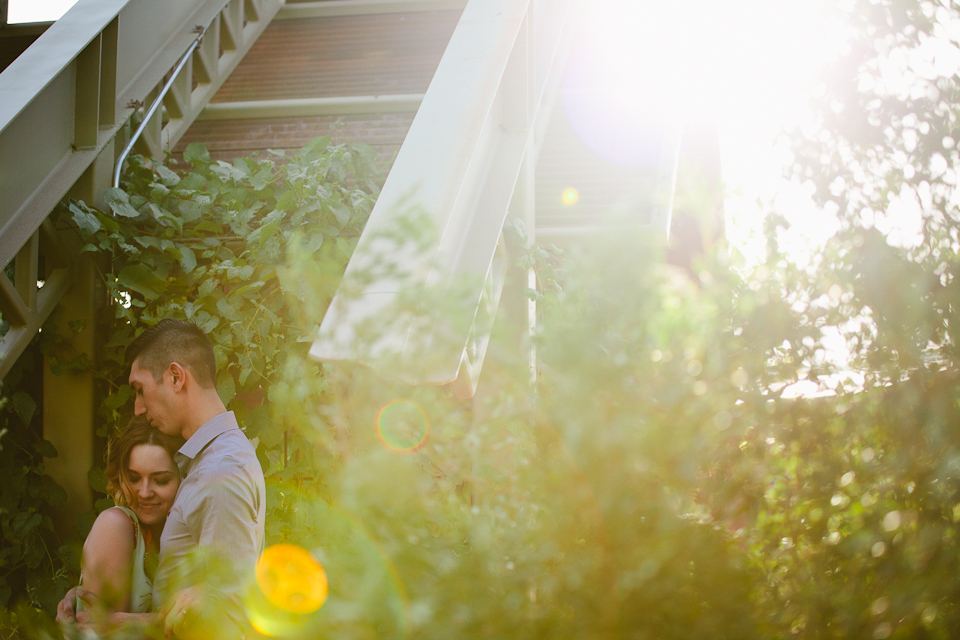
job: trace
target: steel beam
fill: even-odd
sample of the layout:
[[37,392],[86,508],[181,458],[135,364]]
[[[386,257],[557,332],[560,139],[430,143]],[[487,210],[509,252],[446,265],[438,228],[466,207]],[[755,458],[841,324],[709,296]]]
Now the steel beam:
[[[0,378],[4,377],[28,343],[31,341],[67,290],[73,278],[72,269],[61,267],[48,268],[48,273],[39,273],[39,248],[42,244],[52,246],[42,238],[43,233],[38,229],[16,255],[14,283],[10,281],[5,274],[0,273],[0,312],[10,325],[8,331],[0,340]],[[50,266],[57,264],[55,259]]]
[[285,5],[277,14],[276,19],[290,19],[323,18],[342,16],[382,14],[431,11],[463,10],[467,3],[466,0],[321,0],[313,2],[302,2]]
[[[97,404],[96,384],[92,372],[54,374],[51,368],[51,359],[46,355],[43,380],[42,417],[43,437],[55,446],[60,455],[46,462],[46,471],[67,491],[68,501],[51,513],[55,528],[62,535],[74,535],[77,516],[93,507],[93,493],[86,479],[88,471],[98,460],[95,431],[95,423]],[[84,253],[70,271],[72,279],[48,321],[64,329],[76,322],[73,327],[84,327],[72,336],[71,347],[75,353],[96,354],[98,348],[95,316],[97,305],[97,288],[99,277],[89,255]]]
[[[534,154],[537,123],[543,117],[544,93],[559,71],[555,64],[571,2],[527,0],[471,0],[467,5],[384,186],[310,352],[318,360],[361,360],[378,366],[390,360],[393,374],[413,383],[451,384],[460,397],[473,396],[504,281],[505,266],[502,230],[526,155]],[[393,274],[371,277],[383,260],[383,238],[389,237],[411,209],[425,213],[437,230],[437,239],[417,256],[394,251],[399,270],[414,274],[418,283],[439,294],[462,280],[472,283],[471,295],[476,302],[472,326],[455,328],[440,321],[420,335],[410,326],[376,322],[390,309],[404,286]],[[362,335],[373,328],[374,336]]]

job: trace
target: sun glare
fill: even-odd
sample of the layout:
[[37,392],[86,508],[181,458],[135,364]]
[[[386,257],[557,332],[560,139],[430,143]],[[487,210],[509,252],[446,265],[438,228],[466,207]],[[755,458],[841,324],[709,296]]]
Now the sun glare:
[[9,0],[8,7],[7,22],[11,24],[38,22],[48,22],[57,20],[79,0]]
[[574,129],[589,148],[611,162],[637,168],[652,167],[659,161],[662,130],[682,122],[709,122],[716,126],[720,135],[723,171],[728,193],[726,204],[730,240],[750,254],[763,246],[753,247],[762,215],[756,199],[770,200],[781,190],[800,233],[822,234],[824,217],[813,212],[809,196],[796,188],[788,189],[780,174],[786,153],[774,143],[779,131],[800,124],[818,72],[836,55],[843,43],[842,30],[828,20],[826,0],[743,0],[728,2],[705,0],[679,0],[657,3],[639,3],[634,0],[606,0],[591,4],[584,17],[584,34],[574,48],[562,89],[563,103]]

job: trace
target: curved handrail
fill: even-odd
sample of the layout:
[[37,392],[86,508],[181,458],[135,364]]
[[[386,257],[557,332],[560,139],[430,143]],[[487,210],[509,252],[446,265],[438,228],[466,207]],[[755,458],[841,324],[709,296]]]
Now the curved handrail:
[[169,78],[150,107],[144,115],[142,121],[116,160],[113,179],[113,187],[118,189],[123,165],[129,154],[150,122],[151,119],[161,105],[166,95],[174,84],[179,74],[201,42],[209,26],[194,28],[198,33],[196,38],[187,50],[171,73]]

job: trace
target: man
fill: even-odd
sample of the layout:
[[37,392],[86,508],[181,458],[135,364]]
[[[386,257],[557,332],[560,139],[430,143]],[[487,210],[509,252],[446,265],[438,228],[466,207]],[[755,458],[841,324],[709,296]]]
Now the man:
[[[265,493],[264,477],[253,447],[239,428],[234,413],[227,411],[215,388],[216,367],[213,349],[208,337],[195,325],[185,321],[166,319],[139,335],[126,351],[131,367],[128,381],[135,394],[135,415],[146,417],[158,430],[186,441],[175,456],[183,479],[161,536],[159,564],[153,584],[153,602],[163,604],[160,612],[166,633],[174,632],[180,637],[242,637],[247,623],[239,598],[244,575],[253,569],[264,545]],[[226,571],[218,571],[210,563],[202,564],[203,576],[193,571],[198,550],[206,556],[225,560]],[[57,619],[71,619],[73,605],[68,592]]]

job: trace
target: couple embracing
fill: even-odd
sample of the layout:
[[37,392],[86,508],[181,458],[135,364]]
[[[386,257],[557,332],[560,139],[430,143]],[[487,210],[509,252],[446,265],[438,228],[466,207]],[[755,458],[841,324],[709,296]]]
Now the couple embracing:
[[[107,633],[155,625],[180,638],[241,638],[247,627],[240,599],[244,575],[253,569],[264,546],[265,488],[263,473],[252,446],[217,394],[215,356],[209,339],[195,324],[166,318],[136,338],[125,354],[130,365],[129,383],[136,395],[134,419],[112,446],[107,466],[108,486],[118,506],[100,513],[83,546],[81,586],[71,590],[59,605],[57,620],[68,629],[74,624]],[[219,572],[212,559],[223,561]]]

